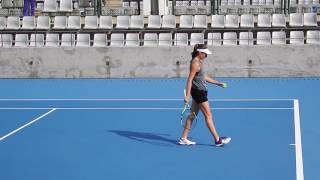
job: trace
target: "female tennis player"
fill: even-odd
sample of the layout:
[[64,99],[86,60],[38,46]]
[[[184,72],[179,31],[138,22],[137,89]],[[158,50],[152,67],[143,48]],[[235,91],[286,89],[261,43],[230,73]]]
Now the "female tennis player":
[[[209,83],[224,87],[226,86],[226,84],[215,80],[207,76],[205,72],[205,68],[203,64],[205,59],[207,55],[212,54],[207,48],[207,46],[203,44],[196,44],[192,53],[192,59],[190,63],[190,70],[186,86],[186,94],[184,100],[185,103],[189,103],[190,96],[192,96],[191,112],[195,112],[196,116],[200,109],[205,118],[206,124],[208,128],[214,139],[216,146],[222,146],[229,143],[232,139],[229,137],[220,137],[217,132],[214,125],[211,111],[207,96],[207,83]],[[190,114],[187,118],[182,135],[179,141],[179,144],[184,145],[193,145],[197,143],[187,139],[189,131],[193,121],[194,117]]]

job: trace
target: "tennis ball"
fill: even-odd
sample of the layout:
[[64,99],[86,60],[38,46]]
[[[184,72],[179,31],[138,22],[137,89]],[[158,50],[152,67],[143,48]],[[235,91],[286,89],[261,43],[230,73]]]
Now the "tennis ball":
[[223,88],[227,88],[227,83],[223,83],[222,86]]

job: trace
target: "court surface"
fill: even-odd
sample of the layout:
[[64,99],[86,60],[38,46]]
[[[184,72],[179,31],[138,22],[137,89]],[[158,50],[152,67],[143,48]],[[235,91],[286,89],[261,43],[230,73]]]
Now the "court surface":
[[228,84],[228,88],[224,89],[216,86],[209,86],[209,96],[214,118],[219,134],[233,137],[231,144],[224,147],[213,147],[213,140],[205,124],[201,114],[197,126],[190,134],[190,138],[199,144],[192,146],[184,146],[176,145],[182,131],[179,116],[183,103],[183,89],[185,85],[185,79],[113,79],[109,80],[97,79],[68,80],[50,79],[33,80],[25,79],[12,79],[0,80],[1,87],[0,102],[0,179],[12,180],[31,179],[65,180],[74,179],[151,179],[155,180],[170,179],[196,179],[249,180],[258,179],[315,180],[319,178],[320,158],[317,154],[320,150],[320,120],[319,103],[320,81],[316,78],[218,78]]

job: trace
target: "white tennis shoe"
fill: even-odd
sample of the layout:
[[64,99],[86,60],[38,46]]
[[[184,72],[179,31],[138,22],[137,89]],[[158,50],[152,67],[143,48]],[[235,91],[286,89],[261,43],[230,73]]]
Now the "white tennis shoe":
[[196,143],[196,142],[188,140],[187,138],[181,138],[178,143],[181,145],[195,145]]
[[218,141],[216,143],[215,141],[215,146],[219,146],[217,147],[223,146],[229,143],[230,143],[231,139],[231,137],[220,137]]

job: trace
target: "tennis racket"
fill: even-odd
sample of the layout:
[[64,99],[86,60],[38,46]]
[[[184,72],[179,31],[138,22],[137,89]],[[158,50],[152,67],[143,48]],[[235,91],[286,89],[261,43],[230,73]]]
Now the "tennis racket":
[[[182,127],[187,129],[191,130],[195,128],[197,123],[197,118],[198,120],[196,113],[191,111],[191,108],[189,104],[187,103],[185,103],[182,109],[181,114],[180,120],[181,124]],[[184,94],[186,97],[186,90],[184,90]]]

